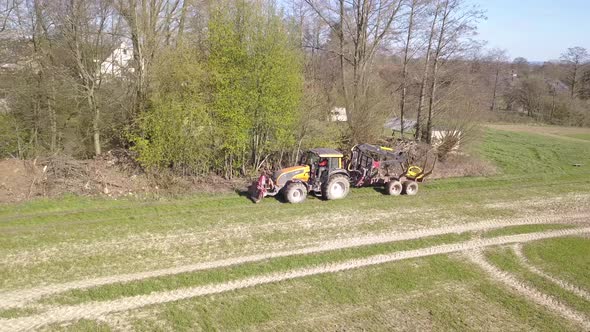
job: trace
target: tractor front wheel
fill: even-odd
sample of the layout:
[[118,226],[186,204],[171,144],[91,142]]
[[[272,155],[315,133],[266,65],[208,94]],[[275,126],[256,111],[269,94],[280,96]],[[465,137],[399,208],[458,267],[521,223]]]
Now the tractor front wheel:
[[401,182],[397,181],[391,181],[387,183],[385,187],[387,194],[394,196],[398,196],[402,193],[403,189],[403,186]]
[[327,200],[332,200],[341,199],[345,198],[348,194],[350,189],[350,183],[349,178],[341,174],[337,174],[329,178],[327,183],[323,186],[322,190],[323,198]]
[[418,192],[418,183],[414,181],[405,181],[403,185],[405,195],[412,196],[417,194]]
[[303,202],[306,198],[307,194],[307,189],[305,185],[299,182],[291,182],[285,189],[284,194],[285,200],[289,202],[294,204]]

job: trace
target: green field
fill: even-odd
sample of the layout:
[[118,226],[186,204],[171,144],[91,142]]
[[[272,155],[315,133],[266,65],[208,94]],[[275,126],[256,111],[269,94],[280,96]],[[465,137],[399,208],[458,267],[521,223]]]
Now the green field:
[[[482,239],[493,240],[515,234],[536,234],[590,227],[590,142],[529,133],[488,129],[474,152],[498,166],[499,172],[496,176],[443,179],[425,183],[416,197],[389,197],[372,188],[353,189],[345,201],[324,201],[310,197],[304,204],[292,205],[268,198],[256,205],[240,194],[199,195],[153,200],[127,199],[114,200],[69,197],[0,206],[0,330],[23,326],[53,330],[286,330],[583,330],[586,326],[502,283],[468,259],[470,251],[428,255],[328,273],[322,273],[224,290],[217,293],[172,300],[187,290],[214,285],[236,285],[253,278],[355,263],[360,260]],[[530,263],[553,277],[590,292],[590,239],[586,233],[575,236],[559,237],[522,243],[522,251]],[[485,259],[530,287],[551,296],[590,321],[590,301],[534,273],[518,260],[510,245],[484,247]],[[400,234],[418,233],[406,239],[355,244],[355,240]],[[236,262],[205,268],[189,268],[194,265],[235,258]],[[125,309],[95,313],[112,304],[141,303]],[[339,241],[347,244],[328,248],[321,247]],[[142,306],[141,299],[157,300]],[[44,325],[25,325],[34,321]]]

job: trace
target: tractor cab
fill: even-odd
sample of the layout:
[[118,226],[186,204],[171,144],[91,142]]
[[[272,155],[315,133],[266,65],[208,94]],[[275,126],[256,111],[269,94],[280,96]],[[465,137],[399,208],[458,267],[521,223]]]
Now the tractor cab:
[[323,184],[332,172],[338,170],[342,170],[342,162],[343,154],[335,149],[323,148],[316,148],[310,150],[303,154],[300,161],[300,165],[304,165],[309,167],[309,176],[308,181],[311,186],[318,191],[320,191],[321,182]]

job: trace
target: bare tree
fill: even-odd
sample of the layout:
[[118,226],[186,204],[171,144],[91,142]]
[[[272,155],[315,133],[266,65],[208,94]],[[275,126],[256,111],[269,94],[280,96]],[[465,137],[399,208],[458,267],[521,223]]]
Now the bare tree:
[[[187,7],[178,0],[114,0],[116,8],[124,19],[127,25],[133,46],[133,56],[135,68],[135,100],[133,104],[133,109],[136,114],[141,112],[146,108],[147,96],[149,88],[149,77],[152,65],[159,48],[166,44],[169,37],[174,29],[171,25],[179,13],[186,12]],[[184,20],[182,28],[184,31]]]
[[412,49],[411,44],[414,37],[415,19],[423,1],[419,0],[409,0],[408,5],[408,23],[406,33],[405,43],[403,52],[402,75],[400,106],[400,135],[403,140],[404,136],[404,118],[405,114],[408,79],[408,65],[412,55],[411,53]]
[[431,143],[432,120],[436,105],[438,101],[437,91],[438,85],[438,76],[441,64],[447,59],[457,56],[473,45],[468,37],[474,34],[476,29],[475,24],[483,17],[483,13],[475,7],[470,6],[463,0],[443,0],[437,35],[436,47],[433,50],[433,58],[432,73],[430,83],[430,92],[427,121],[426,126],[422,126],[423,132],[422,137],[427,143]]
[[371,122],[370,109],[368,98],[368,92],[372,78],[370,74],[375,56],[384,39],[391,33],[393,22],[398,15],[402,4],[402,0],[360,0],[346,1],[342,0],[330,1],[304,0],[314,11],[330,28],[338,37],[339,44],[337,52],[339,56],[342,90],[348,117],[348,122],[353,141],[365,140],[373,134],[367,129]]
[[542,97],[547,87],[541,78],[535,76],[531,76],[520,80],[515,88],[511,93],[510,97],[514,103],[521,107],[529,117],[534,117],[537,113],[541,111],[542,101]]
[[423,132],[422,127],[423,122],[422,119],[422,113],[426,95],[426,88],[429,76],[429,68],[432,54],[432,50],[433,42],[435,37],[437,20],[441,10],[441,2],[437,0],[435,6],[428,36],[427,48],[426,48],[424,64],[422,78],[420,86],[420,90],[418,99],[417,114],[417,121],[415,135],[415,139],[421,140]]
[[5,31],[11,18],[13,14],[16,10],[19,5],[20,2],[16,0],[0,0],[0,33]]
[[92,2],[83,0],[67,0],[61,5],[57,3],[54,8],[56,17],[62,27],[61,31],[66,47],[75,63],[75,68],[81,90],[92,115],[92,132],[95,155],[100,155],[102,151],[101,140],[101,111],[97,97],[97,91],[101,88],[102,80],[101,64],[106,54],[110,53],[114,47],[117,39],[118,31],[113,31],[109,28],[117,26],[112,22],[115,18],[114,9],[110,0],[97,0]]
[[575,96],[581,68],[590,57],[589,53],[585,48],[579,47],[574,47],[569,49],[561,55],[561,59],[564,64],[568,67],[568,71],[566,81],[570,88],[570,92],[571,98],[574,98]]
[[492,93],[490,109],[492,111],[496,111],[497,102],[498,88],[500,84],[500,73],[504,64],[507,64],[508,58],[506,50],[496,49],[492,49],[487,58],[488,61],[492,67],[494,77],[492,87]]

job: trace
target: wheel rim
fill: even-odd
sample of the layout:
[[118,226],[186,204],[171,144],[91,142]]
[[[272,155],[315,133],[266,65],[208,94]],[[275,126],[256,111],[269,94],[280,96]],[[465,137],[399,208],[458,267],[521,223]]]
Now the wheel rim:
[[397,183],[392,185],[390,193],[393,195],[397,195],[400,194],[403,188],[400,182],[398,185]]
[[344,184],[340,182],[337,182],[333,184],[331,190],[333,196],[336,197],[342,197],[345,191]]

